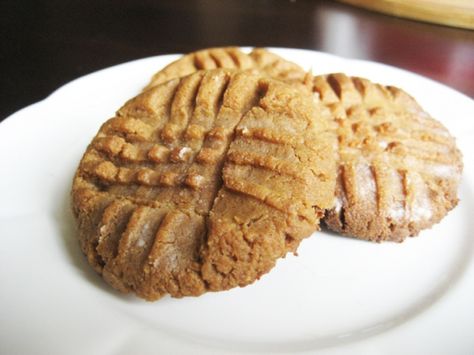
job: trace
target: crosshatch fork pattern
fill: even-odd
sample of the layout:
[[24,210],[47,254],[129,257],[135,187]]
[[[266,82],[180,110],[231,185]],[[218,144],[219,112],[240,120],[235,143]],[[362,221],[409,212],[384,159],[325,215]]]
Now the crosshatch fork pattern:
[[432,118],[404,91],[395,87],[379,85],[362,78],[348,77],[342,73],[314,77],[312,89],[318,102],[327,107],[327,114],[331,116],[337,133],[339,162],[335,207],[328,212],[324,220],[329,227],[335,231],[365,239],[380,241],[385,239],[400,241],[441,220],[457,203],[457,190],[462,170],[461,156],[453,138],[442,124]]
[[245,285],[252,282],[271,269],[277,260],[289,251],[295,251],[299,241],[317,229],[322,210],[329,207],[333,199],[335,167],[331,165],[334,144],[325,121],[318,118],[309,94],[254,73],[220,70],[197,73],[159,85],[131,100],[111,119],[103,125],[82,159],[73,185],[73,204],[79,227],[81,245],[90,262],[112,286],[125,292],[132,291],[149,300],[157,299],[166,294],[178,297]]
[[302,82],[307,74],[301,67],[296,64],[288,61],[277,55],[263,48],[254,48],[250,53],[246,53],[237,47],[219,47],[201,50],[187,54],[159,71],[155,74],[146,88],[147,89],[175,78],[185,76],[200,70],[207,70],[219,68],[223,68],[245,70],[256,69],[272,77],[288,82]]

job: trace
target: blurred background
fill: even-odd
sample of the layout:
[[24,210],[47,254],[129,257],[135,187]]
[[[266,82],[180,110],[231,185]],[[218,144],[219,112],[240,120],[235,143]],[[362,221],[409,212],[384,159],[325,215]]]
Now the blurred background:
[[[70,1],[64,0],[32,1],[0,1],[1,64],[0,121],[22,107],[43,99],[60,86],[80,76],[117,64],[140,58],[162,54],[187,52],[201,48],[227,45],[284,47],[313,49],[347,57],[377,61],[413,71],[446,84],[474,98],[474,32],[469,24],[474,25],[474,15],[468,8],[464,13],[462,28],[415,21],[371,11],[340,2],[325,0],[173,0],[100,1],[94,0]],[[452,0],[453,7],[460,2],[473,6],[474,0]],[[378,1],[358,1],[367,8]],[[415,13],[408,8],[408,15]],[[387,12],[387,8],[377,10]]]

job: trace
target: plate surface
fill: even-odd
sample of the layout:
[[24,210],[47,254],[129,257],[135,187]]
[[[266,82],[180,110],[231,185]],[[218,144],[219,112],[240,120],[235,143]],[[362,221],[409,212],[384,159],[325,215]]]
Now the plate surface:
[[321,232],[302,242],[297,256],[290,255],[279,261],[273,271],[251,286],[219,293],[209,293],[197,298],[174,299],[166,298],[154,303],[148,303],[130,296],[123,296],[108,287],[89,267],[78,246],[69,198],[72,177],[85,148],[103,121],[110,117],[126,100],[139,92],[154,72],[178,56],[173,55],[148,58],[108,68],[76,80],[62,87],[47,98],[16,113],[0,124],[0,160],[2,172],[0,182],[0,353],[71,354],[238,353],[293,353],[301,351],[329,354],[380,353],[389,354],[411,353],[450,354],[470,353],[474,347],[474,301],[474,241],[472,237],[474,201],[473,191],[474,161],[474,101],[445,86],[403,70],[371,62],[351,60],[313,51],[273,48],[275,52],[317,73],[341,71],[405,89],[415,97],[425,109],[442,122],[456,138],[464,157],[464,173],[460,191],[460,203],[442,222],[401,244],[392,243],[374,244]]

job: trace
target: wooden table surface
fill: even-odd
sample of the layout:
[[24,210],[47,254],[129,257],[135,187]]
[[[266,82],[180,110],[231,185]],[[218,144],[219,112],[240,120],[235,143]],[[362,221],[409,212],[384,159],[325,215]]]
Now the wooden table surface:
[[406,20],[367,11],[332,1],[314,0],[202,0],[180,1],[175,0],[99,1],[93,0],[71,1],[64,0],[26,1],[4,1],[0,3],[1,55],[0,120],[19,109],[42,99],[62,85],[76,78],[100,69],[139,58],[169,53],[186,52],[205,47],[232,45],[290,47],[319,50],[338,55],[386,63],[418,73],[446,84],[474,98],[474,31],[453,28]]

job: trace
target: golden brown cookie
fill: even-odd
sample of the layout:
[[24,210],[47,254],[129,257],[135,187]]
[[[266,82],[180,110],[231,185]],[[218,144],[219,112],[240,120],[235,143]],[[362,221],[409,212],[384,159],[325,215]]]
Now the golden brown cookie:
[[457,203],[457,191],[462,169],[462,158],[453,138],[444,126],[429,116],[412,97],[398,88],[376,84],[361,78],[351,78],[341,73],[314,77],[313,86],[317,106],[322,103],[327,107],[327,115],[333,118],[339,142],[338,155],[339,170],[336,191],[335,207],[328,211],[324,220],[327,226],[332,230],[359,238],[376,241],[388,240],[401,241],[408,236],[412,236],[440,221]]
[[188,75],[199,70],[206,70],[218,68],[239,69],[256,69],[261,71],[272,77],[289,82],[302,82],[307,74],[303,69],[296,64],[285,60],[279,56],[262,48],[255,48],[249,53],[245,53],[237,47],[219,47],[200,50],[185,55],[170,64],[155,74],[145,89],[147,89],[172,79]]
[[200,72],[156,86],[127,102],[113,118],[105,122],[87,149],[74,178],[72,191],[73,209],[78,223],[80,244],[90,264],[115,288],[124,292],[133,292],[148,300],[155,300],[167,294],[175,297],[196,296],[210,290],[215,291],[250,284],[272,268],[277,259],[296,249],[300,241],[317,229],[324,210],[333,204],[335,177],[334,142],[326,122],[318,114],[309,93],[254,73],[219,69]]

